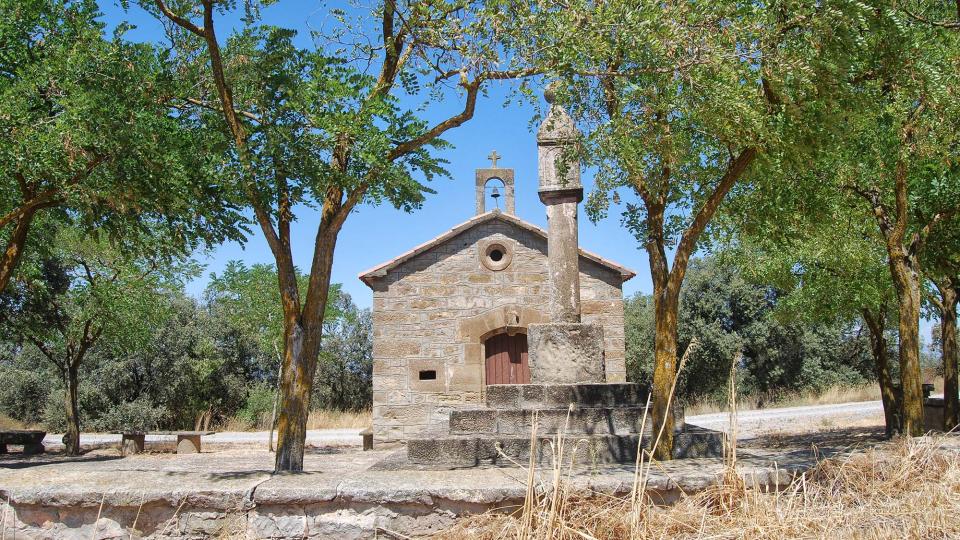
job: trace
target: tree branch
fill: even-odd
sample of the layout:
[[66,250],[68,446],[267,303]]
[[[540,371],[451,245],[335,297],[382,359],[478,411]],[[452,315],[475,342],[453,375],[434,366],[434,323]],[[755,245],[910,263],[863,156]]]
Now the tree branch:
[[419,136],[399,144],[388,154],[388,160],[393,160],[415,151],[449,130],[458,127],[473,117],[479,89],[482,83],[489,80],[507,80],[531,76],[539,72],[533,68],[524,70],[502,71],[485,72],[479,75],[472,81],[468,81],[464,73],[460,84],[467,92],[463,110],[459,113],[435,125]]
[[168,18],[177,25],[200,37],[205,37],[205,28],[199,27],[186,18],[178,15],[169,8],[163,0],[155,0],[155,3],[159,10]]
[[914,13],[908,9],[903,8],[903,12],[907,14],[911,18],[919,22],[936,27],[951,29],[960,29],[960,0],[956,1],[958,22],[946,22],[930,20]]
[[[223,109],[215,106],[209,102],[205,102],[195,98],[182,98],[185,102],[210,110],[223,113]],[[234,113],[261,124],[263,123],[261,117],[251,112],[235,108]]]
[[714,215],[727,194],[741,177],[757,155],[758,151],[756,147],[751,146],[743,150],[735,159],[730,162],[724,175],[717,184],[713,191],[704,204],[697,212],[693,220],[683,233],[675,254],[673,267],[670,273],[671,285],[678,287],[686,268],[687,263],[694,250],[697,241]]

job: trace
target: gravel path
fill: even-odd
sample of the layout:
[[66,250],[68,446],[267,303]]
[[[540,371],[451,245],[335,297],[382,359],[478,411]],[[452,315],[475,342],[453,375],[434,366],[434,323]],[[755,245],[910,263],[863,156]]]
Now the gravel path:
[[[317,446],[330,446],[361,445],[360,432],[363,428],[351,428],[349,429],[331,429],[307,430],[307,444]],[[267,444],[268,432],[219,432],[212,435],[204,436],[202,440],[204,444],[226,443],[231,444]],[[115,443],[119,444],[122,437],[118,434],[90,433],[81,433],[81,445],[94,445]],[[48,434],[44,439],[43,444],[49,447],[62,446],[62,434]],[[146,435],[146,441],[176,441],[176,435]]]

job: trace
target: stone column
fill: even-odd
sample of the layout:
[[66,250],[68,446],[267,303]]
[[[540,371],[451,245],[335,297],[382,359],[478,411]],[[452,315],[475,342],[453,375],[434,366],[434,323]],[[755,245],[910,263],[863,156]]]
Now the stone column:
[[580,177],[580,163],[575,154],[579,133],[572,119],[562,106],[556,105],[554,93],[549,88],[544,95],[551,107],[537,134],[539,181],[539,197],[546,207],[548,222],[549,310],[551,323],[530,325],[528,331],[529,359],[532,383],[577,383],[605,381],[602,326],[581,323],[579,273],[578,204],[583,200],[583,189]]

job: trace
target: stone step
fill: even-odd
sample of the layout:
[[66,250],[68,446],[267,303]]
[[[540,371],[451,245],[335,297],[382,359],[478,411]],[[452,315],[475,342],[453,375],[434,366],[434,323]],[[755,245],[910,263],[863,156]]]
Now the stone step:
[[642,407],[646,404],[648,389],[645,385],[630,383],[585,383],[581,384],[541,384],[487,385],[486,390],[486,403],[489,408],[500,409],[566,408],[569,404],[573,403],[580,407]]
[[[481,465],[510,465],[514,462],[524,465],[529,462],[531,437],[499,436],[480,436],[452,435],[447,437],[409,440],[407,448],[408,461],[416,464],[470,467]],[[572,458],[577,465],[588,465],[602,463],[634,463],[636,459],[639,434],[627,435],[604,435],[570,436],[564,438],[564,457],[562,463],[568,465]],[[690,429],[675,435],[675,445],[674,458],[722,457],[722,433],[715,431],[700,429]],[[538,437],[536,463],[549,466],[554,463],[555,438],[549,437]],[[643,446],[649,447],[650,437],[643,436]]]
[[[449,427],[451,435],[477,435],[488,434],[530,436],[536,416],[537,431],[541,434],[552,434],[562,432],[573,435],[623,435],[639,433],[644,420],[644,407],[602,407],[593,408],[511,409],[492,409],[488,408],[453,410],[450,414]],[[675,416],[675,429],[681,432],[684,420],[682,412]],[[651,432],[653,421],[648,413],[644,430],[647,435]]]

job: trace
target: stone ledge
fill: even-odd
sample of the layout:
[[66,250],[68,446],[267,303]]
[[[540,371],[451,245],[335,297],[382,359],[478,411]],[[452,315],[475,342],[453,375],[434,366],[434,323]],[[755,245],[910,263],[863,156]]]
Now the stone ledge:
[[[495,435],[452,435],[446,437],[408,440],[407,453],[409,461],[416,464],[438,464],[461,467],[473,467],[484,464],[495,465],[500,464],[525,463],[530,459],[531,436]],[[571,435],[566,436],[564,464],[572,461],[580,465],[594,465],[602,463],[632,463],[636,461],[638,447],[641,442],[639,434],[621,435]],[[674,458],[721,457],[723,450],[722,433],[698,427],[674,434]],[[537,438],[535,462],[540,463],[554,463],[556,441],[554,437],[545,436]],[[644,436],[642,442],[644,448],[650,448],[651,437]]]
[[[613,434],[625,435],[639,433],[642,426],[645,434],[650,434],[653,421],[648,414],[644,424],[644,415],[645,407],[598,407],[596,408],[577,408],[573,410],[566,408],[497,409],[484,408],[453,410],[450,416],[450,433],[454,435],[483,434],[496,434],[529,435],[532,430],[535,414],[538,434],[552,434],[562,432],[572,435]],[[684,423],[683,413],[679,412],[675,417],[675,430],[682,431]]]
[[582,384],[535,384],[513,385],[490,385],[486,387],[486,403],[488,407],[498,409],[565,408],[571,404],[581,407],[636,407],[645,405],[649,391],[646,386],[634,383],[586,383]]

